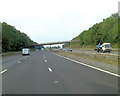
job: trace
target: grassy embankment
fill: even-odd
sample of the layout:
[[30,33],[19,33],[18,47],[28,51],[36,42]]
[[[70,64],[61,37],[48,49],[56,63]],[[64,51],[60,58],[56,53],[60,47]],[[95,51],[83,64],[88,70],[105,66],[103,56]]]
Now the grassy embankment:
[[[97,44],[101,43],[101,44],[105,42],[107,43],[111,43],[112,47],[112,48],[116,48],[120,47],[118,45],[118,41],[120,41],[120,39],[118,35],[119,31],[120,31],[118,27],[120,24],[119,19],[120,21],[120,18],[118,14],[116,13],[117,14],[113,14],[109,17],[105,19],[102,20],[104,21],[95,24],[87,30],[85,30],[82,32],[80,32],[80,34],[72,39],[73,40],[79,40],[79,42],[71,43],[71,46],[69,47],[73,48],[95,48]],[[63,47],[66,48],[70,46],[68,45],[70,44],[64,44]]]
[[89,61],[90,60],[96,61],[107,64],[118,65],[118,56],[117,55],[113,55],[99,54],[85,53],[84,52],[82,53],[71,52],[61,51],[53,51],[54,53],[67,57],[75,59],[76,58],[81,58],[85,59]]

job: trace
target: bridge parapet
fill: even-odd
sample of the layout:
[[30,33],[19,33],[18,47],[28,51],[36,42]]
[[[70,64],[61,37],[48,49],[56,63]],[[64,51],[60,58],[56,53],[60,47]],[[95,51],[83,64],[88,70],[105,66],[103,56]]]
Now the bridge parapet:
[[79,42],[79,40],[74,40],[70,41],[64,41],[54,42],[42,43],[34,45],[34,46],[47,45],[52,45],[59,44],[70,43]]

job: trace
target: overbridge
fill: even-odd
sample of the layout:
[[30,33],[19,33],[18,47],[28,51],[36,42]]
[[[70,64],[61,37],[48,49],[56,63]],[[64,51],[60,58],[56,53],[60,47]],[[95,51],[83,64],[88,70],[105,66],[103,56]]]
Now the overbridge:
[[51,47],[51,45],[60,44],[62,44],[69,43],[69,49],[70,47],[70,43],[78,42],[80,41],[78,40],[73,40],[69,41],[64,41],[54,42],[50,42],[37,44],[33,45],[35,46],[39,46],[44,45],[42,46],[46,45],[50,45],[50,49]]
[[34,45],[35,46],[46,45],[50,45],[61,44],[70,43],[68,44],[75,42],[79,42],[79,40],[74,40],[70,41],[64,41],[54,42],[42,43]]

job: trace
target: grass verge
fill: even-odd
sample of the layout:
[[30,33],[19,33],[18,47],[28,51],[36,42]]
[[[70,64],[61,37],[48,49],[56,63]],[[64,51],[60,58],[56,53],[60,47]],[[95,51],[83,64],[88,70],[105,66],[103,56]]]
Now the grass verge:
[[118,57],[116,56],[117,57],[113,56],[102,55],[98,54],[94,55],[83,53],[76,53],[72,52],[60,51],[53,51],[54,53],[65,56],[65,57],[69,57],[72,58],[72,57],[76,58],[74,57],[78,58],[82,58],[88,60],[92,60],[97,61],[102,63],[116,65],[117,67],[118,63]]

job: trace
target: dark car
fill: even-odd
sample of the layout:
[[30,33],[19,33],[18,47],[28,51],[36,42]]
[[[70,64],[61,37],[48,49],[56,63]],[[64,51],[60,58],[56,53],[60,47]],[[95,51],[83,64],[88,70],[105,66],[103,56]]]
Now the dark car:
[[66,48],[68,49],[64,49],[64,51],[72,51],[72,48]]

